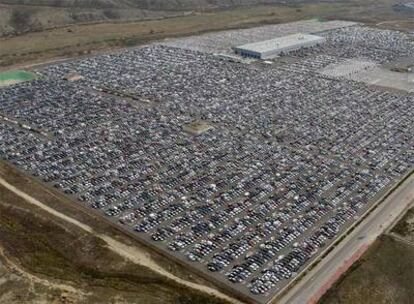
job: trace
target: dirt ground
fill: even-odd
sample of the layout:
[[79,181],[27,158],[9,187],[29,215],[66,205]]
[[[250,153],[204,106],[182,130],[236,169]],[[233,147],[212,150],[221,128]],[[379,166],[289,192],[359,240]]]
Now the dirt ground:
[[11,37],[0,38],[0,64],[3,68],[30,62],[41,62],[51,58],[62,58],[86,55],[92,52],[144,44],[152,41],[170,37],[183,36],[211,31],[252,26],[270,23],[280,23],[312,18],[353,20],[373,24],[391,20],[397,21],[409,19],[406,14],[395,11],[392,7],[396,0],[350,0],[331,3],[304,3],[292,5],[285,4],[248,7],[239,8],[214,12],[200,12],[187,16],[158,20],[86,24],[69,26],[58,28]]
[[405,216],[399,221],[389,234],[384,235],[379,239],[375,243],[364,255],[340,280],[320,301],[321,304],[412,304],[414,297],[414,242],[409,240],[414,240],[414,208],[409,210]]
[[[65,201],[35,182],[22,176],[0,162],[0,303],[16,304],[25,303],[161,303],[236,303],[238,302],[211,288],[200,279],[142,247],[133,240],[96,221],[86,214],[71,209]],[[50,205],[59,206],[58,211],[49,208]],[[64,209],[69,216],[58,213]],[[13,186],[21,187],[22,192]],[[8,182],[3,180],[6,174]],[[75,218],[69,215],[78,214]]]

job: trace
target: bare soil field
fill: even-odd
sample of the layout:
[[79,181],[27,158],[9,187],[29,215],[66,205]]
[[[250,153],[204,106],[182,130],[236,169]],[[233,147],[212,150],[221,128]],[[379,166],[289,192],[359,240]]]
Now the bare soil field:
[[[224,303],[237,302],[208,287],[205,282],[176,265],[147,250],[131,239],[115,231],[104,223],[96,221],[93,217],[72,208],[65,199],[59,197],[33,180],[26,178],[12,168],[0,162],[0,178],[7,176],[7,182],[14,186],[0,186],[0,303],[179,303]],[[62,211],[70,215],[70,221],[66,215],[57,216]],[[22,189],[24,194],[19,193],[14,187]],[[29,201],[39,201],[38,206]],[[48,210],[49,206],[53,207],[55,211]]]
[[199,12],[186,16],[156,20],[121,22],[111,22],[73,25],[36,32],[31,32],[23,35],[0,38],[0,67],[8,67],[19,64],[31,62],[41,62],[53,58],[62,58],[86,55],[94,52],[139,45],[169,37],[185,36],[195,34],[226,29],[231,29],[271,23],[280,23],[312,18],[351,20],[374,24],[389,20],[407,20],[406,14],[394,11],[392,7],[396,0],[365,1],[357,0],[329,3],[324,2],[316,3],[285,4],[245,7],[228,10]]

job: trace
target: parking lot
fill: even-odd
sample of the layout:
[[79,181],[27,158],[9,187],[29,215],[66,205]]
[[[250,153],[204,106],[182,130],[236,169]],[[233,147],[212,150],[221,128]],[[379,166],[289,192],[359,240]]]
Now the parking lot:
[[[375,201],[379,196],[413,168],[414,118],[414,93],[390,91],[320,72],[329,65],[357,59],[382,64],[402,56],[414,56],[413,40],[406,34],[354,25],[349,27],[322,30],[328,42],[322,46],[294,52],[265,65],[259,61],[248,64],[225,59],[210,53],[162,45],[154,45],[47,66],[38,70],[39,79],[0,89],[0,157],[74,198],[81,204],[96,210],[142,240],[256,302],[266,303]],[[186,126],[199,120],[209,126],[200,135],[186,132]],[[72,82],[63,79],[72,72],[84,78]]]

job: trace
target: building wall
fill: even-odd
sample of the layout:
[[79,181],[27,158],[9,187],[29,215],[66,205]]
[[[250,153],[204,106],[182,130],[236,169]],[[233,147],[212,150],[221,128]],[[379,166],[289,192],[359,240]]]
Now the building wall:
[[235,51],[236,54],[246,57],[256,58],[259,59],[263,59],[262,57],[262,53],[252,51],[245,49],[240,49],[236,48]]
[[314,46],[322,43],[326,40],[322,39],[321,40],[313,41],[304,41],[301,43],[296,44],[288,47],[276,48],[268,51],[260,52],[255,51],[247,49],[239,48],[235,48],[235,53],[240,55],[243,56],[254,58],[263,59],[268,59],[276,57],[278,55],[283,52],[284,53],[290,52],[296,50],[303,48]]

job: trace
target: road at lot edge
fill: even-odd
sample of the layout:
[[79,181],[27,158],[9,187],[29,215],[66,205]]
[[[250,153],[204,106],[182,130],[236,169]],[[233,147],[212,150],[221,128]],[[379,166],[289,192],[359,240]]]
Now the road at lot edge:
[[312,304],[317,302],[323,294],[356,259],[373,243],[378,236],[382,234],[409,205],[414,202],[414,176],[413,174],[396,189],[359,225],[342,241],[313,269],[280,300],[277,304]]

